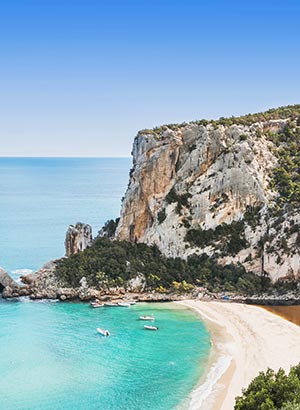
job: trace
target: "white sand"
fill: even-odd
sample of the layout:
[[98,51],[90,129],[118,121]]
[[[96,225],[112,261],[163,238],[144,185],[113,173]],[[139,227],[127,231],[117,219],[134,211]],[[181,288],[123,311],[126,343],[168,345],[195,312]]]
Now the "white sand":
[[269,367],[277,371],[280,367],[289,372],[290,366],[300,363],[300,327],[259,307],[236,303],[206,302],[188,300],[180,303],[197,311],[206,323],[212,337],[213,349],[210,365],[211,369],[192,396],[190,410],[233,410],[236,396],[241,394],[242,388],[247,387],[250,381],[258,375],[259,371],[264,371]]

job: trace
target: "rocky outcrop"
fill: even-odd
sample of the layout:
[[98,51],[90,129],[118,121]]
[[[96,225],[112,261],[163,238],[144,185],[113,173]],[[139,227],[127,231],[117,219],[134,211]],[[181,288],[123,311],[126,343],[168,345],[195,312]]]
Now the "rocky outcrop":
[[70,256],[77,253],[82,251],[92,244],[93,239],[92,234],[92,228],[89,224],[78,223],[75,225],[70,225],[67,231],[66,235],[65,244],[66,256]]
[[[45,264],[36,272],[21,276],[21,279],[24,285],[13,292],[8,292],[4,293],[4,297],[30,296],[31,299],[49,299],[72,300],[76,299],[87,300],[91,299],[95,297],[93,291],[88,288],[85,278],[82,278],[80,288],[65,288],[63,283],[61,283],[60,278],[56,275],[57,260],[52,260]],[[90,225],[78,223],[74,226],[70,225],[67,232],[65,242],[66,251],[67,257],[82,251],[92,244],[92,229]]]
[[57,297],[57,292],[59,288],[59,282],[55,274],[56,265],[56,261],[49,261],[33,274],[27,275],[21,279],[23,282],[28,284],[29,296],[33,299],[43,299],[41,298],[56,299]]
[[[134,141],[132,153],[133,157],[133,166],[127,191],[122,205],[121,216],[116,232],[116,239],[155,244],[166,256],[187,258],[189,255],[206,253],[217,258],[220,264],[241,263],[248,269],[260,274],[269,274],[273,280],[286,276],[289,272],[295,275],[300,275],[299,262],[299,247],[295,245],[298,239],[296,230],[288,239],[290,252],[283,253],[278,243],[281,241],[284,229],[289,229],[299,218],[299,213],[295,211],[293,217],[286,215],[286,222],[279,228],[271,228],[276,218],[268,211],[276,202],[278,194],[271,185],[272,171],[279,161],[274,154],[275,147],[268,134],[280,134],[287,124],[287,119],[259,121],[249,125],[183,124],[172,129],[166,126],[158,130],[140,131]],[[219,244],[223,241],[219,234],[214,241],[207,241],[208,235],[203,235],[204,243],[198,244],[187,239],[195,233],[209,232],[213,237],[217,228],[226,224],[232,226],[239,221],[243,223],[242,231],[243,249],[227,252]]]
[[131,175],[130,186],[127,192],[123,206],[122,219],[118,226],[116,236],[121,239],[135,241],[139,241],[145,239],[145,235],[153,225],[154,220],[161,203],[172,186],[172,182],[176,175],[176,164],[178,160],[182,140],[181,136],[173,132],[164,132],[164,143],[157,141],[155,137],[139,135],[135,140],[133,148],[133,161],[134,167]]
[[[7,298],[22,296],[29,296],[32,300],[45,299],[57,299],[63,301],[70,301],[75,300],[88,301],[97,299],[103,301],[119,301],[128,299],[143,300],[146,296],[150,300],[158,301],[167,296],[157,295],[144,295],[145,283],[145,278],[141,275],[128,281],[127,287],[121,286],[110,287],[104,286],[99,286],[99,288],[90,287],[86,278],[82,277],[80,281],[80,286],[76,288],[70,287],[66,287],[59,279],[56,274],[56,269],[57,261],[54,260],[47,263],[35,273],[23,276],[22,281],[25,285],[16,289],[5,288],[9,290],[3,296]],[[175,296],[171,296],[175,300]]]
[[18,290],[19,286],[8,274],[5,270],[0,267],[0,293],[4,292],[4,294],[13,293],[17,288]]

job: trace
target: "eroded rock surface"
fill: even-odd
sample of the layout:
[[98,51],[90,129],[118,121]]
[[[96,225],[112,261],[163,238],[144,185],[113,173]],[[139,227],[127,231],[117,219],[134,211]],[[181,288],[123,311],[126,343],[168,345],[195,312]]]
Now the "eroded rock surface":
[[5,297],[6,294],[10,294],[13,295],[14,293],[19,287],[18,283],[13,280],[8,274],[5,270],[0,267],[0,295],[3,291]]
[[[271,187],[272,171],[278,162],[272,141],[267,137],[270,133],[280,134],[287,123],[286,119],[257,122],[251,125],[209,125],[187,124],[173,131],[166,126],[159,131],[139,132],[133,143],[133,166],[127,191],[122,205],[121,216],[116,232],[116,239],[156,244],[166,256],[187,258],[189,255],[205,253],[216,256],[220,263],[241,263],[248,269],[260,274],[267,272],[273,280],[292,274],[296,276],[300,274],[299,255],[299,247],[295,245],[298,237],[296,231],[287,241],[293,252],[283,254],[278,243],[282,240],[283,230],[288,229],[299,219],[299,212],[286,214],[286,223],[269,235],[271,227],[275,220],[268,212],[271,205],[276,203],[278,193]],[[192,230],[213,231],[223,224],[231,224],[239,221],[244,222],[243,239],[246,245],[236,252],[226,253],[211,243],[196,245],[187,241],[187,233]],[[254,224],[246,215],[249,210],[256,213]],[[218,244],[218,237],[214,243]]]
[[78,223],[75,225],[70,225],[67,231],[66,235],[65,244],[66,256],[70,256],[77,253],[82,251],[91,245],[93,239],[92,234],[92,228],[90,225],[82,223]]

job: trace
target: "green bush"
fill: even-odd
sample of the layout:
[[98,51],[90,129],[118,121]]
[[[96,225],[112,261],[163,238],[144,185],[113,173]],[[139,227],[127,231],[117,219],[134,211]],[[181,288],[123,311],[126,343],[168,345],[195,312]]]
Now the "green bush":
[[195,246],[203,248],[207,246],[213,246],[217,249],[221,250],[225,254],[234,255],[247,246],[247,242],[245,238],[244,225],[244,221],[234,221],[230,224],[226,224],[226,223],[219,225],[214,229],[203,230],[202,228],[188,230],[186,235],[185,240]]
[[180,124],[169,124],[152,128],[154,129],[145,129],[138,132],[138,135],[152,135],[156,137],[156,138],[160,138],[164,130],[168,128],[172,130],[176,131],[190,124],[193,124],[205,126],[210,125],[216,128],[221,125],[225,126],[238,125],[247,125],[249,126],[257,122],[270,121],[270,120],[285,119],[291,118],[296,120],[299,127],[300,123],[300,104],[296,105],[291,105],[274,108],[264,112],[256,113],[252,114],[248,114],[238,117],[233,116],[228,118],[221,117],[217,120],[209,120],[203,119],[199,120],[195,120],[188,123],[185,122]]
[[247,389],[244,389],[241,396],[236,398],[234,410],[277,410],[298,409],[300,402],[300,365],[292,367],[288,375],[281,368],[276,374],[273,370],[269,369],[265,372],[260,372],[258,376],[250,383]]
[[166,211],[164,207],[163,209],[159,211],[157,215],[157,219],[159,223],[159,224],[163,223],[166,218]]
[[95,239],[93,245],[82,252],[67,258],[60,259],[57,263],[56,275],[64,286],[79,287],[79,280],[85,275],[89,285],[99,288],[112,286],[115,284],[124,283],[128,280],[140,274],[144,275],[148,289],[154,289],[161,287],[171,290],[174,282],[182,283],[181,289],[188,291],[194,285],[207,287],[212,291],[226,290],[244,294],[250,294],[267,290],[270,286],[270,281],[266,278],[264,283],[260,277],[246,271],[242,265],[229,265],[221,266],[214,259],[204,255],[192,255],[186,260],[179,258],[167,258],[154,246],[150,247],[144,244],[121,241],[111,241],[104,237]]
[[300,152],[299,148],[300,144],[300,127],[294,122],[289,122],[281,133],[277,134],[270,134],[269,139],[277,146],[275,153],[278,159],[278,166],[273,169],[273,178],[271,182],[271,187],[277,190],[280,195],[280,200],[282,204],[286,203],[290,203],[298,207],[300,202]]
[[107,221],[104,225],[102,229],[99,231],[99,235],[108,237],[109,238],[113,238],[115,234],[116,229],[118,225],[120,218],[116,218],[118,219],[112,220],[112,219]]

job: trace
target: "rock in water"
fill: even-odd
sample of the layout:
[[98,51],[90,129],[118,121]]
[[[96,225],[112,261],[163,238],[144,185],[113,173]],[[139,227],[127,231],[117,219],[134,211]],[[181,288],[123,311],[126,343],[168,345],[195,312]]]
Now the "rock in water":
[[19,287],[19,285],[9,276],[7,272],[0,267],[0,295],[3,291],[3,296],[5,297],[9,297],[13,296],[14,291],[16,291]]
[[82,251],[91,245],[93,239],[92,236],[92,228],[89,224],[78,223],[75,225],[70,225],[67,231],[66,236],[65,242],[66,256],[68,257],[74,254],[78,253]]

